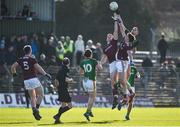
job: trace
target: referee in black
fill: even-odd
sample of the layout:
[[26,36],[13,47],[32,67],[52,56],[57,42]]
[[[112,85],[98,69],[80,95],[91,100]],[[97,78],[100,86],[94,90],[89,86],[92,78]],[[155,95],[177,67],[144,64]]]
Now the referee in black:
[[65,112],[71,109],[72,107],[71,98],[68,91],[68,82],[72,82],[74,80],[68,76],[69,71],[70,61],[66,56],[63,60],[62,65],[59,70],[56,77],[55,81],[55,85],[58,89],[58,93],[59,97],[58,99],[61,103],[61,107],[59,108],[58,113],[54,116],[52,117],[56,120],[55,121],[54,123],[56,124],[63,123],[60,120],[61,115]]

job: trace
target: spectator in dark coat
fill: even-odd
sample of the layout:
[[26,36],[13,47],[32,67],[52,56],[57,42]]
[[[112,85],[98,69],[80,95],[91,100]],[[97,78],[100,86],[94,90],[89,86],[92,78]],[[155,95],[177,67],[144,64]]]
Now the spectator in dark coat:
[[5,43],[4,45],[1,41],[0,44],[0,76],[5,74],[6,71],[4,67],[5,63]]
[[7,50],[5,60],[7,65],[11,66],[16,60],[16,54],[13,46],[9,46],[8,48],[8,52]]
[[166,58],[166,54],[168,47],[168,45],[165,39],[164,40],[165,37],[163,33],[161,34],[161,38],[158,43],[158,48],[160,55],[160,64],[165,62]]
[[54,40],[50,39],[48,41],[48,47],[47,47],[45,55],[47,56],[47,59],[51,59],[53,55],[54,57],[56,55],[56,51],[54,46],[53,45],[53,41]]

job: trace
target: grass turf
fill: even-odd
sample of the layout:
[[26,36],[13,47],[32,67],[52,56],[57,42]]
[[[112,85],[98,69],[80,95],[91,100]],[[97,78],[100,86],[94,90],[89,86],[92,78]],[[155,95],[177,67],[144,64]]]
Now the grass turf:
[[71,126],[73,127],[78,126],[76,127],[83,126],[91,126],[95,127],[104,126],[108,127],[109,126],[113,127],[128,126],[137,126],[135,127],[144,126],[180,126],[180,108],[134,108],[131,115],[131,120],[127,121],[126,121],[124,117],[126,113],[126,109],[124,108],[120,111],[116,110],[118,109],[112,110],[109,108],[93,108],[93,112],[94,116],[95,117],[91,118],[91,122],[87,122],[83,115],[83,113],[87,110],[84,108],[74,108],[64,114],[63,113],[61,120],[65,123],[60,125],[55,125],[53,124],[54,120],[53,120],[52,116],[55,115],[58,110],[57,108],[42,108],[41,107],[40,112],[43,118],[42,117],[41,121],[36,121],[32,115],[32,113],[31,109],[19,108],[0,108],[0,127],[21,126],[27,127],[28,126],[34,127],[35,126]]

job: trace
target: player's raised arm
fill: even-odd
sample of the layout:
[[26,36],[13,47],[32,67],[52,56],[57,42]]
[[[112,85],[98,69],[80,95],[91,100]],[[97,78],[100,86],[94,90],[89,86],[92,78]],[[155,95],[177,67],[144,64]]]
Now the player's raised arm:
[[120,33],[121,31],[122,37],[126,37],[125,28],[123,24],[124,23],[119,23]]
[[117,15],[118,14],[114,13],[114,33],[113,31],[114,40],[118,40],[118,24]]
[[126,36],[126,32],[125,31],[127,30],[120,15],[120,12],[117,10],[118,11],[114,12],[114,20],[118,22],[118,26],[121,33],[124,38]]
[[100,63],[103,65],[107,62],[107,57],[104,53],[101,59]]
[[14,75],[16,75],[16,69],[19,65],[16,61],[11,67],[11,73]]

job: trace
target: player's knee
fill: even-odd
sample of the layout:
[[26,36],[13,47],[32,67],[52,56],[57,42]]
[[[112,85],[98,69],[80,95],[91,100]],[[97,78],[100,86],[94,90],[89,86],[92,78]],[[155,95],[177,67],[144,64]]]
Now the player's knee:
[[44,93],[40,93],[39,92],[38,97],[43,98],[44,97]]
[[92,99],[95,99],[96,95],[96,94],[97,93],[94,92],[90,93],[89,97]]

